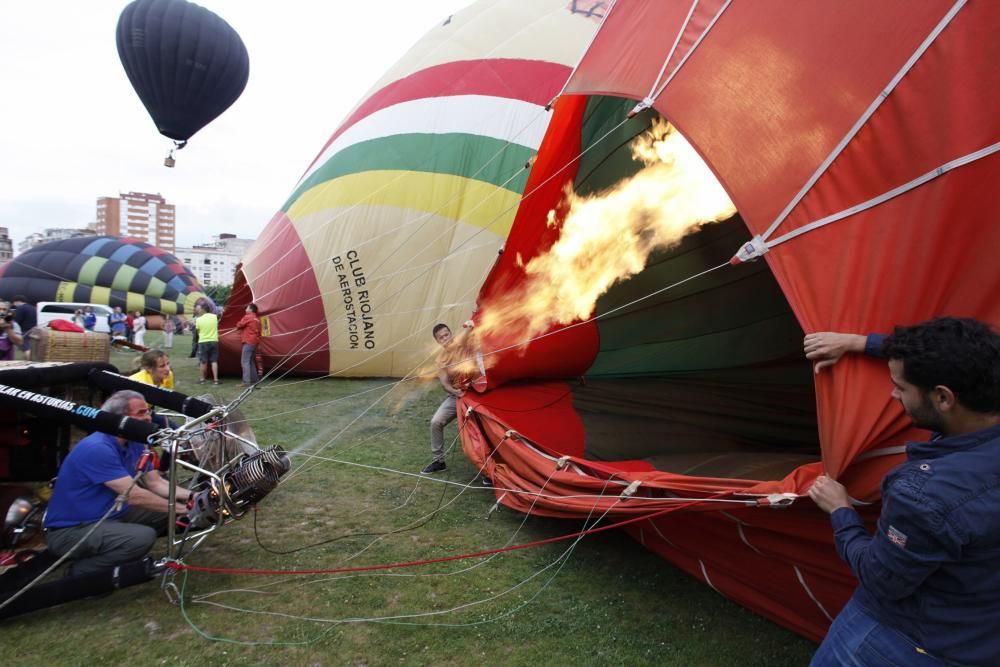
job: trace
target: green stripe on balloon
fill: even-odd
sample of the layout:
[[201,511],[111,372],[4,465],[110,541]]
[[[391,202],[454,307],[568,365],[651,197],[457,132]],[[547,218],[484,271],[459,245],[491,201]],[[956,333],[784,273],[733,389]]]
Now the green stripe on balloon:
[[285,212],[307,190],[319,184],[345,175],[367,171],[392,170],[439,173],[471,178],[521,193],[527,182],[528,170],[523,168],[536,151],[532,148],[488,137],[465,134],[405,134],[379,138],[352,145],[337,153],[300,185],[282,207]]

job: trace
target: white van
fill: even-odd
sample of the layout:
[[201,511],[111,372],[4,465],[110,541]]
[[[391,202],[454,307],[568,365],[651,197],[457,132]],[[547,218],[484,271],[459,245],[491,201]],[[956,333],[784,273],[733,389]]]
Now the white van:
[[38,327],[47,327],[49,322],[56,319],[61,319],[72,321],[74,313],[78,310],[84,311],[88,307],[92,309],[96,317],[95,332],[110,334],[108,316],[114,311],[111,307],[102,304],[82,303],[50,302],[39,302],[36,306]]

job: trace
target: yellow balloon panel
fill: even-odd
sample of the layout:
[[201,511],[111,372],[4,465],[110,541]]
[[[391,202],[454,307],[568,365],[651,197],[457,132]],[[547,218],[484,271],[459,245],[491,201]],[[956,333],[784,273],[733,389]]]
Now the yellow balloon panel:
[[348,209],[327,209],[299,219],[294,224],[301,235],[312,235],[313,241],[305,244],[323,300],[331,358],[330,373],[355,376],[404,376],[429,364],[437,350],[429,330],[440,320],[456,327],[474,311],[477,292],[505,239],[478,227],[418,211],[380,206],[360,206],[350,209],[352,225],[326,226]]

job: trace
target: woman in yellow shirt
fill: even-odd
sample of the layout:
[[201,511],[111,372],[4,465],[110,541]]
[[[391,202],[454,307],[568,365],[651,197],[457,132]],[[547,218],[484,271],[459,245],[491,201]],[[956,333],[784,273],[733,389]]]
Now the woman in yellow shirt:
[[[174,390],[174,378],[170,364],[169,356],[161,350],[151,349],[143,353],[139,360],[140,370],[128,377],[132,380],[164,389]],[[164,416],[152,413],[152,421],[162,428],[176,428],[176,425]],[[167,471],[169,467],[169,457],[165,449],[158,466],[161,472]]]
[[165,389],[174,389],[174,378],[170,364],[169,356],[161,350],[151,348],[140,356],[140,370],[128,377],[133,380]]

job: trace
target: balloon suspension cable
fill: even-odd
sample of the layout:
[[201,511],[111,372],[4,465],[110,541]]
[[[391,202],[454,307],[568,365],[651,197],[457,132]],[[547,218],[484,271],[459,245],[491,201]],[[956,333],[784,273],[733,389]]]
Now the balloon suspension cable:
[[183,149],[186,145],[188,141],[184,140],[185,141],[174,141],[174,146],[170,150],[164,160],[164,166],[170,168],[174,167],[176,161],[174,157],[176,151]]

